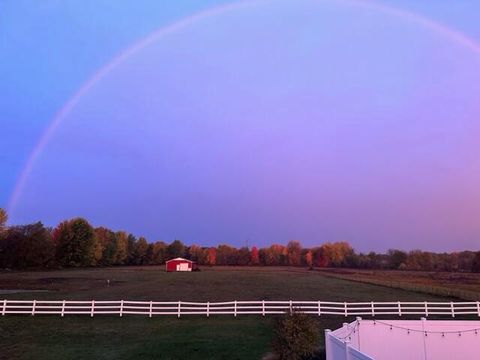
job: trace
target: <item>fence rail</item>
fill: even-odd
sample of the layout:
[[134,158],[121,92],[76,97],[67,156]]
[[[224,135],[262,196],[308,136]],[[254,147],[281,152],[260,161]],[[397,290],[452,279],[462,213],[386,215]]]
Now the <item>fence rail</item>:
[[186,315],[231,315],[235,316],[256,314],[264,316],[274,314],[281,314],[294,310],[315,315],[366,316],[395,315],[420,315],[425,316],[438,315],[454,317],[460,315],[475,315],[480,317],[480,302],[338,302],[316,301],[268,301],[264,300],[258,301],[201,302],[175,301],[166,302],[150,301],[129,301],[125,300],[109,301],[76,301],[58,300],[54,301],[40,300],[6,300],[0,300],[0,309],[1,315],[19,314],[28,315],[88,315],[92,317],[96,315],[142,315],[150,317],[160,315],[171,315],[179,317]]

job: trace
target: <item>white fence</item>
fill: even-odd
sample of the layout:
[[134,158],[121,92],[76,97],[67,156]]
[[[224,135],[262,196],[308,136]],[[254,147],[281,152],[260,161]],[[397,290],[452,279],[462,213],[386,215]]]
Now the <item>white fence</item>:
[[334,331],[325,330],[326,360],[426,360],[430,359],[441,360],[459,359],[464,360],[478,360],[480,351],[480,320],[428,320],[424,317],[420,320],[365,320],[358,318],[354,323],[344,323],[342,327]]
[[59,300],[55,301],[39,300],[0,300],[0,315],[15,314],[42,315],[97,315],[143,315],[151,317],[157,315],[173,315],[179,317],[185,315],[230,315],[234,316],[252,314],[261,315],[280,314],[294,310],[304,313],[318,315],[363,316],[396,315],[420,315],[424,316],[435,315],[449,316],[454,317],[458,315],[475,315],[480,317],[480,302],[337,302],[315,301],[241,301],[219,302],[198,302],[176,301],[167,302],[149,301],[128,301],[124,300],[112,301],[73,301]]

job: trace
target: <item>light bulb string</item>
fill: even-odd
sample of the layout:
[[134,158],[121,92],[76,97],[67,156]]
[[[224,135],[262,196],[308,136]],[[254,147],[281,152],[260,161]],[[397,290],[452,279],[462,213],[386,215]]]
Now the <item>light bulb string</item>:
[[[348,334],[342,337],[338,337],[339,340],[347,340],[345,339],[350,338],[353,333],[355,333],[359,326],[359,322],[358,319],[355,323],[355,324]],[[350,324],[347,326],[350,327]]]
[[437,331],[427,330],[413,329],[400,326],[391,324],[384,322],[376,320],[374,320],[374,325],[378,323],[389,327],[404,330],[410,332],[416,332],[426,334],[459,334],[473,332],[478,333],[480,330],[480,328],[477,328],[465,330],[456,330],[458,331],[452,330]]

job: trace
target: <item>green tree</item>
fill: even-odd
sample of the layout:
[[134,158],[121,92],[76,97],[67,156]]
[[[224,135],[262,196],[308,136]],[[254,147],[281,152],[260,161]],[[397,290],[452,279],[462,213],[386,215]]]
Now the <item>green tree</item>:
[[128,236],[126,232],[122,231],[117,231],[115,234],[115,244],[116,250],[114,264],[118,265],[122,265],[126,264],[128,257]]
[[134,246],[132,258],[132,264],[138,265],[142,265],[147,263],[147,253],[149,246],[145,238],[141,237],[135,242]]
[[126,263],[131,265],[134,264],[138,265],[138,264],[135,258],[135,248],[137,241],[136,237],[132,234],[128,234],[127,241],[127,258]]
[[316,321],[311,317],[303,313],[292,310],[292,312],[284,315],[276,321],[274,329],[274,336],[272,344],[273,350],[280,360],[299,360],[313,355],[319,347],[320,339],[320,330]]
[[167,257],[167,246],[164,242],[160,241],[156,241],[155,243],[151,244],[148,245],[148,247],[146,257],[146,262],[149,264],[155,265],[159,265],[164,263]]
[[91,266],[96,265],[95,255],[96,245],[95,231],[86,219],[80,218],[75,218],[70,220],[64,221],[57,226],[53,231],[53,239],[55,244],[57,244],[57,259],[60,265],[65,266],[78,267]]
[[185,247],[183,243],[179,240],[175,240],[168,246],[167,250],[168,258],[171,259],[179,257],[184,257],[185,255]]
[[2,208],[0,208],[0,232],[5,229],[6,223],[8,219],[8,217],[6,211]]
[[6,252],[9,254],[8,259],[1,261],[7,263],[7,267],[18,268],[38,268],[52,266],[54,262],[55,252],[55,248],[49,231],[45,228],[41,222],[32,224],[19,226],[13,226],[8,229],[5,237],[9,247]]
[[116,246],[115,233],[111,230],[107,228],[103,227],[99,227],[94,230],[99,245],[101,249],[101,258],[98,264],[105,266],[110,266],[114,264],[116,259],[116,252],[117,254]]
[[473,258],[471,269],[472,272],[479,273],[480,271],[480,251],[478,252],[476,252]]
[[389,267],[392,269],[397,269],[401,266],[399,265],[406,263],[407,259],[408,256],[406,252],[400,250],[394,249],[389,249],[387,255],[388,253],[389,259]]

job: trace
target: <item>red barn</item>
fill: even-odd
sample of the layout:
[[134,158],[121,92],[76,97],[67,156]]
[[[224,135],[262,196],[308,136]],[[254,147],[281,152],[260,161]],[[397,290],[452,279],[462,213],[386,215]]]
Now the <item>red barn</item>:
[[182,258],[177,258],[166,261],[166,270],[167,272],[180,271],[192,271],[193,267],[193,262],[189,260]]

